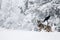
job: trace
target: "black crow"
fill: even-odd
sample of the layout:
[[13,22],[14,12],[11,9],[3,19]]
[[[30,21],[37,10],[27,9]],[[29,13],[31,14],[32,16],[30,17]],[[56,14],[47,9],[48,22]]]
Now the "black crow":
[[46,17],[43,22],[48,21],[48,20],[50,17],[50,15]]

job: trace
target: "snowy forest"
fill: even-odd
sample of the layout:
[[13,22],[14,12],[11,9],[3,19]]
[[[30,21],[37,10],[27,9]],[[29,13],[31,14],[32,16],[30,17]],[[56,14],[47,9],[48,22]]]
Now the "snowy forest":
[[[5,29],[10,30],[8,29],[13,30],[17,30],[30,31],[43,32],[60,32],[60,0],[0,0],[0,30]],[[49,19],[46,19],[47,18]]]

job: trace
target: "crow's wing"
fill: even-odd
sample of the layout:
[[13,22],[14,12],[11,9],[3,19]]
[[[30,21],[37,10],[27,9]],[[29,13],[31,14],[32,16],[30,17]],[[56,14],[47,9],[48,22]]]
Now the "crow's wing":
[[50,18],[50,15],[46,17],[43,22],[44,22]]

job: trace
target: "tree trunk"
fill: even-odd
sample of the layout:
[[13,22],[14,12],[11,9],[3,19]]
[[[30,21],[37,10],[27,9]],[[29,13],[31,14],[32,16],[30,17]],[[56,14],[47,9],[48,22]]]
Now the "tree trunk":
[[1,10],[2,1],[3,0],[0,0],[0,8]]

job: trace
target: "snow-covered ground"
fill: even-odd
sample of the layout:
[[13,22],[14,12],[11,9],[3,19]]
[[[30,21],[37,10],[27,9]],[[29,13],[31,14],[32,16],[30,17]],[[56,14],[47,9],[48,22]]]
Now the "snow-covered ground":
[[50,33],[46,32],[34,32],[36,31],[32,32],[34,31],[29,31],[17,30],[10,30],[12,29],[8,30],[3,28],[4,29],[0,28],[0,40],[60,40],[60,33],[54,32],[51,33],[50,31]]
[[51,33],[50,31],[50,33],[46,32],[37,32],[27,31],[15,30],[7,30],[1,31],[0,29],[0,40],[60,40],[60,33],[55,32]]

